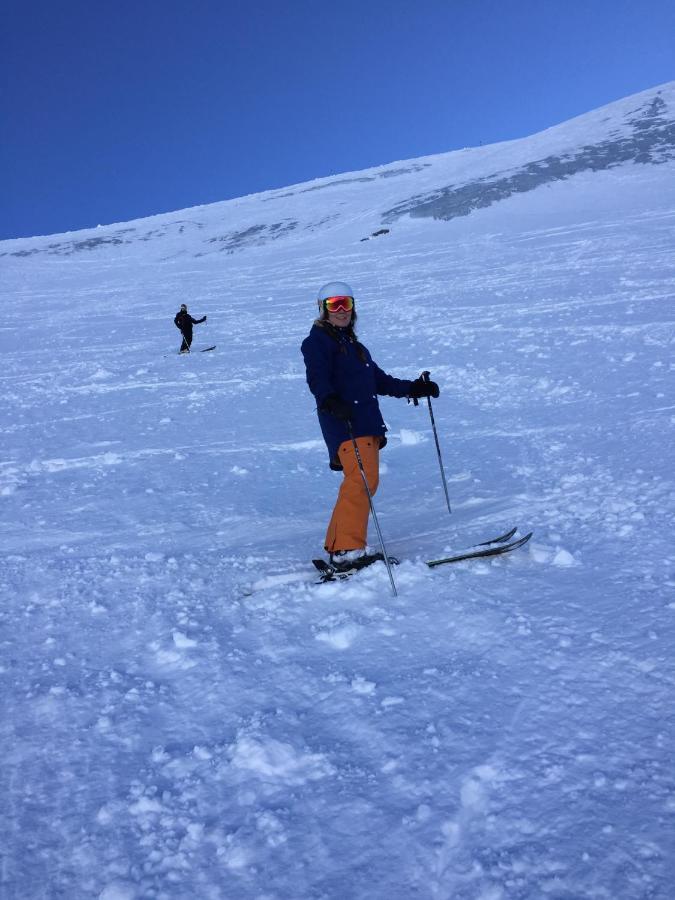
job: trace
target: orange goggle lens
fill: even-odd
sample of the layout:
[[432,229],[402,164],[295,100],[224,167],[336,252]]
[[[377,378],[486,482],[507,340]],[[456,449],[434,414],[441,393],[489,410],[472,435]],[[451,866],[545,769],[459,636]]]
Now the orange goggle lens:
[[326,311],[329,313],[335,313],[341,311],[352,311],[354,304],[354,298],[349,296],[338,296],[325,299],[324,303]]

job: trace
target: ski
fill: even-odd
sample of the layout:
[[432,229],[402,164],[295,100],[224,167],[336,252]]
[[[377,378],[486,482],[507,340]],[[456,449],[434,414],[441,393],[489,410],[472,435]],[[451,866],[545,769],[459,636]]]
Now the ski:
[[[432,568],[444,564],[453,563],[476,558],[486,558],[505,554],[521,547],[528,542],[534,532],[530,532],[517,540],[512,540],[517,531],[516,526],[505,533],[483,542],[477,544],[471,549],[450,557],[427,561],[427,565]],[[365,555],[346,568],[341,569],[322,559],[313,559],[312,563],[320,574],[318,583],[330,582],[349,578],[359,571],[379,561],[384,561],[383,553],[374,553]],[[395,557],[389,556],[390,564],[396,565],[400,561]]]
[[[534,532],[529,533],[515,541],[511,541],[518,528],[513,528],[504,534],[475,545],[473,549],[451,557],[428,561],[427,565],[432,568],[440,565],[478,558],[488,558],[511,552],[527,543]],[[384,561],[383,553],[365,554],[344,569],[340,569],[323,559],[312,559],[312,563],[319,574],[319,580],[314,583],[318,584],[346,580],[363,569],[379,561]],[[293,583],[302,583],[310,579],[302,572],[289,572],[285,573],[269,575],[245,591],[242,596],[250,596],[258,591]],[[399,565],[399,558],[389,556],[390,565]]]
[[[452,556],[426,562],[429,567],[435,567],[440,565],[459,562],[470,559],[491,557],[501,555],[510,552],[526,544],[532,536],[533,532],[530,532],[524,536],[514,541],[507,542],[513,535],[515,531],[510,533],[509,538],[504,538],[498,539],[482,544],[477,545],[477,549],[471,550]],[[478,549],[481,547],[485,549]]]
[[504,534],[497,537],[481,543],[477,544],[478,547],[484,546],[488,546],[494,544],[500,543],[504,543],[510,540],[515,534],[517,530],[517,527],[515,527],[510,530]]
[[[204,348],[199,351],[194,351],[190,350],[184,351],[178,351],[178,355],[182,355],[185,356],[195,352],[208,352],[216,349],[217,345],[214,345]],[[164,358],[168,358],[168,354],[164,354]]]
[[[384,561],[384,557],[382,553],[376,553],[374,554],[366,554],[353,562],[351,566],[341,569],[322,559],[314,559],[311,561],[320,574],[318,583],[323,583],[338,580],[344,580],[350,577],[359,571],[379,561]],[[390,564],[395,565],[400,561],[395,557],[389,556],[389,560]]]

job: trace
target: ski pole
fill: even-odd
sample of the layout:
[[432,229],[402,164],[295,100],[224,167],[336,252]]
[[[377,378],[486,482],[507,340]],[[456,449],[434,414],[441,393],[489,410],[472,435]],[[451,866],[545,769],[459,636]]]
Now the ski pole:
[[354,449],[357,462],[366,492],[368,497],[371,513],[375,524],[383,554],[389,577],[393,594],[397,597],[397,591],[393,577],[391,565],[386,549],[376,513],[371,492],[369,488],[359,449],[352,429],[351,420],[347,420],[347,426]]
[[[431,399],[428,395],[427,400],[436,447],[443,487],[445,494],[448,511],[451,515],[451,507],[446,479],[437,432],[432,406]],[[427,383],[430,379],[430,371],[423,371],[421,377]]]

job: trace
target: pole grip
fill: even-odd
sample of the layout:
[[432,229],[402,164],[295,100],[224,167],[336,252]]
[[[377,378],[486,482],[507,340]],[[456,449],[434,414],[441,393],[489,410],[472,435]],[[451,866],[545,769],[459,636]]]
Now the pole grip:
[[[430,372],[428,371],[423,371],[421,374],[420,378],[424,381],[429,381]],[[419,399],[417,398],[413,398],[413,405],[418,407],[419,403]]]

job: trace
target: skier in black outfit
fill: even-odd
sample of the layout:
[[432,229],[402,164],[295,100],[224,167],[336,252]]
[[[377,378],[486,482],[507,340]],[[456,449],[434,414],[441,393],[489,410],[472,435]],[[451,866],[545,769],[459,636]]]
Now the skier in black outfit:
[[174,323],[181,332],[183,339],[179,352],[183,353],[189,352],[193,337],[193,325],[206,322],[207,316],[205,315],[200,319],[193,318],[188,312],[186,304],[182,304],[179,311],[174,318]]

